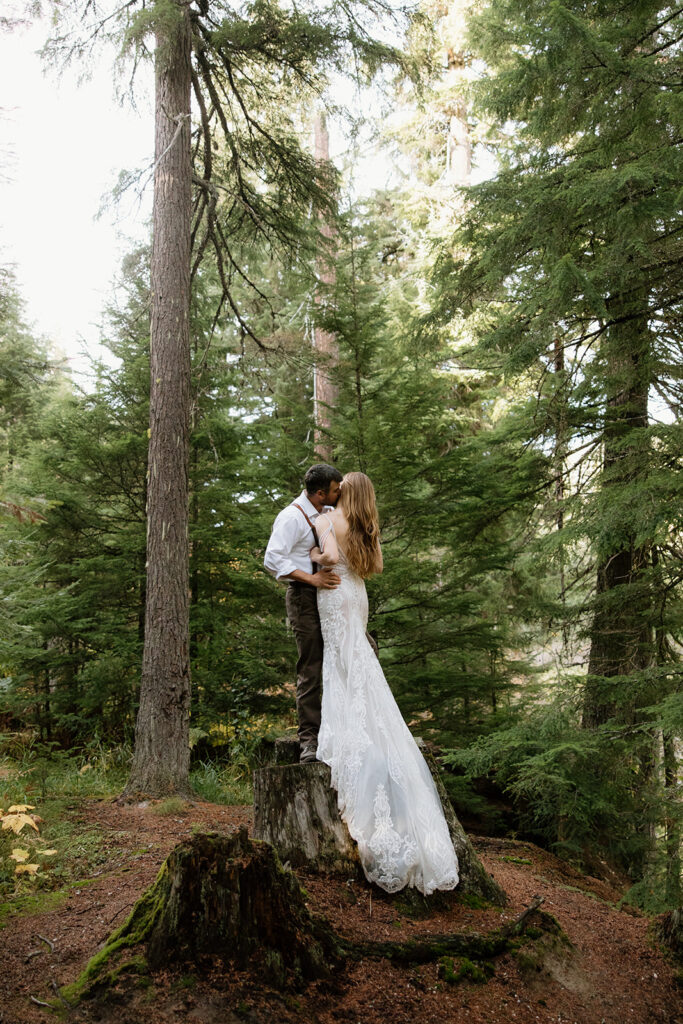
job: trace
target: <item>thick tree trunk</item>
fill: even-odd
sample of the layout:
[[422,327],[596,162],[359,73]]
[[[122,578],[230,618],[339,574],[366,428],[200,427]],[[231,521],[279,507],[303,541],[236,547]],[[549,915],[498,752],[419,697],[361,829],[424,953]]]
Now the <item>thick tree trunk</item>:
[[[599,546],[595,608],[591,629],[591,645],[583,712],[583,727],[592,728],[603,724],[619,710],[630,714],[629,698],[615,687],[617,679],[645,669],[653,662],[653,638],[650,623],[651,594],[643,576],[650,560],[650,544],[638,536],[637,524],[628,522],[628,503],[623,500],[623,489],[648,477],[649,454],[645,432],[648,422],[648,391],[650,379],[650,340],[646,318],[637,312],[645,304],[634,288],[627,300],[621,295],[607,303],[614,320],[605,343],[608,395],[604,427],[604,452],[602,482],[603,517],[606,524]],[[619,515],[609,507],[617,499]],[[637,516],[635,499],[630,505]]]
[[[363,877],[356,846],[338,812],[336,791],[331,787],[329,766],[320,763],[300,764],[296,763],[282,764],[287,758],[286,744],[281,744],[275,753],[279,764],[262,768],[254,772],[254,837],[273,843],[281,860],[293,866],[326,873],[342,873]],[[472,894],[503,907],[507,902],[504,892],[486,871],[468,839],[454,811],[441,780],[439,767],[431,754],[422,746],[422,752],[432,773],[442,804],[453,844],[459,861],[460,879],[456,892]],[[292,761],[299,754],[297,749],[293,754]]]
[[667,856],[666,865],[666,896],[669,903],[680,908],[683,903],[681,868],[681,827],[676,805],[678,798],[678,781],[679,767],[676,752],[676,739],[666,731],[663,736],[663,758],[666,807],[665,822],[665,844]]
[[147,573],[144,651],[133,766],[124,796],[143,794],[154,796],[189,791],[189,708],[190,692],[188,574],[188,469],[190,386],[189,310],[190,288],[191,155],[190,144],[191,34],[188,6],[174,2],[173,16],[162,19],[156,39],[156,124],[152,262],[151,273],[152,306],[150,350],[151,362],[150,429],[147,502]]

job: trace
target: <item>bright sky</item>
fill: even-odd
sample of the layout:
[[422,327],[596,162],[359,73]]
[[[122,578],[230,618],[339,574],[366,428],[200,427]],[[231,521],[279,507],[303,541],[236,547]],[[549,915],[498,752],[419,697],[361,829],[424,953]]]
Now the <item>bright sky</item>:
[[[153,150],[153,78],[151,66],[139,73],[136,101],[138,109],[117,104],[112,76],[113,52],[99,51],[99,62],[87,83],[78,85],[78,70],[68,69],[60,77],[46,70],[38,52],[50,32],[47,22],[0,35],[0,263],[14,267],[29,322],[67,355],[77,372],[88,365],[78,354],[85,348],[95,355],[107,354],[98,347],[100,314],[112,295],[122,256],[137,241],[148,237],[152,195],[150,176],[142,201],[134,193],[96,219],[103,201],[116,182],[120,171],[151,166]],[[332,140],[333,150],[345,147],[342,139]],[[376,164],[373,184],[379,184]]]
[[[29,323],[68,357],[76,371],[86,370],[88,360],[78,357],[83,348],[100,357],[108,354],[98,346],[102,309],[111,301],[122,257],[135,243],[148,237],[152,195],[150,176],[142,201],[133,193],[95,218],[122,171],[151,167],[153,150],[153,76],[151,66],[139,72],[135,109],[117,104],[112,74],[114,52],[98,50],[98,63],[88,81],[79,85],[77,69],[67,69],[60,77],[48,70],[37,52],[50,34],[47,20],[0,34],[0,263],[14,267]],[[355,167],[355,188],[360,191],[384,185],[392,169],[374,147],[368,147]],[[332,160],[350,145],[337,130],[331,132]],[[349,109],[357,109],[360,101],[349,84],[340,83],[336,99],[348,89]],[[4,10],[22,6],[19,0],[2,0]],[[376,100],[364,95],[363,108]]]
[[102,308],[110,297],[121,258],[134,241],[146,237],[151,207],[151,188],[141,205],[134,197],[95,220],[104,196],[112,189],[120,170],[144,166],[151,161],[153,142],[150,72],[146,68],[140,82],[138,111],[117,105],[111,72],[112,57],[104,52],[91,80],[79,87],[75,70],[66,71],[60,80],[52,73],[46,76],[37,52],[48,36],[45,23],[0,35],[0,262],[14,266],[29,321],[80,366],[77,354],[84,346],[96,353],[99,334],[97,325]]

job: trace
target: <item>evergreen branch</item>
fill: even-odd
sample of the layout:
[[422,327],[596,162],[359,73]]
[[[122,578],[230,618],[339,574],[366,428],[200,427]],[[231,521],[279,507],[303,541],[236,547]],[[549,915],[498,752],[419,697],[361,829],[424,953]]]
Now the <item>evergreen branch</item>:
[[[647,39],[654,34],[660,31],[663,27],[683,13],[683,6],[673,10],[666,18],[650,27],[646,33],[631,43],[630,49],[625,52],[632,53]],[[649,54],[644,55],[649,57]]]

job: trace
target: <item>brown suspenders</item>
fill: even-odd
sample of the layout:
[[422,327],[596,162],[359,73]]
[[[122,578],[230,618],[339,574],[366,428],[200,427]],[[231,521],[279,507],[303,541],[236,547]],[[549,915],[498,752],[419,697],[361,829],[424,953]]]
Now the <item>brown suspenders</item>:
[[[303,508],[296,502],[291,503],[302,513],[306,520],[312,531],[316,546],[319,546],[319,542],[317,532],[315,526]],[[312,562],[312,567],[314,575],[318,571],[319,567],[317,563]]]

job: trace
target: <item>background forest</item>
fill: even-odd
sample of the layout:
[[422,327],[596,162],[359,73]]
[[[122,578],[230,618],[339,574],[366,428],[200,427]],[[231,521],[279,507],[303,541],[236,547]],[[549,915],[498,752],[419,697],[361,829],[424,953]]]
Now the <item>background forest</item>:
[[[190,553],[191,738],[195,786],[241,785],[244,795],[267,738],[294,729],[294,642],[285,619],[283,589],[263,570],[263,553],[276,512],[300,491],[304,471],[323,454],[343,471],[362,469],[376,484],[386,571],[369,582],[371,622],[385,673],[410,728],[438,750],[457,811],[471,830],[528,837],[595,875],[617,868],[633,882],[628,898],[652,913],[681,905],[682,497],[683,213],[681,209],[681,12],[673,4],[525,0],[424,2],[400,31],[401,47],[340,31],[313,8],[317,35],[303,36],[289,5],[263,1],[222,15],[195,64],[208,104],[193,111],[194,233],[191,322]],[[44,340],[34,337],[10,270],[0,277],[0,717],[5,755],[43,772],[103,762],[126,771],[134,739],[144,639],[150,328],[150,251],[143,247],[127,256],[102,329],[112,360],[93,366],[90,387],[78,387]],[[343,166],[325,164],[325,118],[349,134]],[[358,106],[380,111],[363,118],[332,98],[355,60]],[[394,168],[392,189],[372,189],[372,159]],[[276,24],[285,58],[278,62],[256,30]],[[236,71],[221,100],[210,93],[218,65]],[[301,183],[318,159],[314,197]],[[219,64],[229,37],[233,64]],[[218,109],[232,119],[213,132]]]

